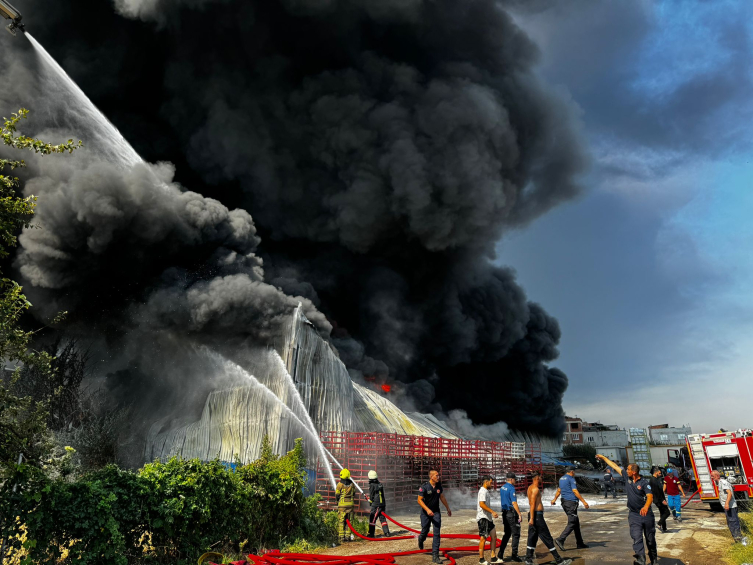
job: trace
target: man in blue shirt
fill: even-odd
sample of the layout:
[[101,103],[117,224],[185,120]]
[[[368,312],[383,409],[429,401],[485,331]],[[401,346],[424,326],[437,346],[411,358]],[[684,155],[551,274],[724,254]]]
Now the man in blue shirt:
[[502,538],[500,547],[497,554],[500,560],[502,559],[508,542],[512,536],[511,552],[511,561],[518,562],[522,561],[518,555],[522,516],[518,505],[515,488],[516,480],[516,474],[512,472],[508,472],[506,476],[506,482],[500,489],[501,506],[504,530],[504,535]]
[[575,470],[571,469],[559,479],[559,485],[551,504],[554,505],[558,497],[562,495],[562,500],[561,504],[568,518],[568,522],[565,528],[560,535],[554,542],[560,550],[564,551],[564,544],[565,540],[570,533],[574,532],[578,549],[582,549],[590,547],[583,540],[579,522],[579,518],[577,513],[580,499],[586,509],[590,508],[588,504],[578,491],[575,479]]

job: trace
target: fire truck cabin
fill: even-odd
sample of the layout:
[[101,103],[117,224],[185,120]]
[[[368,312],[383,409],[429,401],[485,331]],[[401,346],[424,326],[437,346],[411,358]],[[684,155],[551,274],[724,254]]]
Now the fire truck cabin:
[[718,502],[718,489],[711,477],[711,471],[716,470],[729,481],[734,491],[736,498],[747,499],[753,496],[753,430],[739,430],[735,432],[724,432],[713,434],[697,434],[689,435],[686,440],[701,500],[712,503]]

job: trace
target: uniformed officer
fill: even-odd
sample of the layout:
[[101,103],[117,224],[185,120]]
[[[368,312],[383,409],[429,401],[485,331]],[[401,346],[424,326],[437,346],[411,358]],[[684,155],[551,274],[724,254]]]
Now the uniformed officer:
[[440,500],[446,509],[448,517],[453,516],[446,499],[438,470],[430,470],[429,475],[429,481],[420,487],[417,500],[420,507],[421,532],[418,537],[418,548],[424,550],[424,542],[429,533],[429,529],[433,528],[432,557],[432,563],[438,564],[442,563],[439,557],[441,522],[441,514],[439,506]]
[[369,502],[371,506],[371,510],[369,518],[369,528],[368,537],[374,538],[377,519],[380,521],[384,536],[387,537],[391,536],[389,529],[384,513],[386,510],[386,504],[384,494],[384,487],[378,479],[377,471],[371,469],[368,474],[369,482]]
[[612,492],[613,498],[616,498],[617,491],[615,482],[612,475],[611,469],[607,468],[605,471],[603,479],[604,487],[604,498],[606,499],[610,491]]
[[657,562],[657,550],[655,538],[655,521],[651,506],[653,499],[652,489],[649,481],[641,476],[639,466],[635,464],[628,465],[627,470],[623,469],[603,455],[598,454],[596,458],[604,462],[622,476],[625,480],[625,488],[627,496],[627,505],[629,510],[628,519],[634,552],[634,565],[646,565],[646,558],[643,537],[648,550],[649,560],[652,565]]
[[511,551],[511,561],[516,562],[522,561],[518,554],[521,531],[521,526],[522,516],[518,505],[515,488],[516,480],[516,474],[512,472],[508,472],[506,476],[506,482],[500,489],[500,496],[504,533],[498,553],[499,558],[502,559],[509,540],[512,538]]
[[350,539],[349,530],[347,523],[348,519],[352,523],[355,517],[354,507],[355,501],[355,486],[350,478],[350,473],[348,469],[342,469],[340,472],[340,481],[336,487],[335,494],[338,507],[338,531],[340,543],[344,543]]
[[564,511],[568,517],[568,521],[566,526],[559,536],[554,542],[560,550],[565,551],[564,542],[570,533],[575,533],[577,549],[585,549],[589,547],[584,541],[582,536],[578,514],[579,501],[583,503],[585,509],[590,508],[588,504],[579,492],[577,488],[577,484],[575,480],[575,471],[572,467],[567,473],[560,478],[557,490],[554,497],[551,502],[551,506],[555,504],[558,497],[561,495],[562,499],[561,504]]

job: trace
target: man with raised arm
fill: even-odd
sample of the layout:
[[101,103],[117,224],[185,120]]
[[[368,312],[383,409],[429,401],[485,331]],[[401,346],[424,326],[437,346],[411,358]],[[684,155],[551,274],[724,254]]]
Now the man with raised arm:
[[626,470],[604,456],[599,454],[596,458],[602,461],[622,476],[625,481],[625,488],[627,496],[627,504],[629,511],[628,518],[634,553],[634,565],[646,565],[646,549],[644,545],[644,537],[651,565],[657,563],[657,549],[655,537],[656,531],[654,515],[650,508],[653,500],[652,489],[649,481],[641,476],[639,466],[635,464],[629,464]]
[[560,565],[569,565],[574,561],[571,559],[564,559],[558,554],[544,517],[544,509],[542,500],[543,482],[542,478],[537,471],[532,474],[532,483],[529,487],[527,493],[529,504],[529,511],[528,515],[529,521],[526,556],[525,561],[526,565],[534,565],[534,555],[537,542],[540,539],[551,553],[556,563]]
[[589,508],[588,504],[579,492],[577,486],[575,479],[575,469],[571,468],[560,478],[558,487],[554,497],[551,501],[551,505],[555,504],[558,497],[562,496],[561,506],[568,517],[568,521],[566,526],[558,538],[554,540],[555,543],[560,550],[565,551],[564,542],[569,535],[574,532],[578,549],[584,549],[590,547],[583,541],[578,514],[579,501],[583,504],[585,509]]
[[441,515],[439,505],[440,501],[446,507],[448,517],[453,516],[446,499],[438,470],[431,469],[429,473],[429,481],[420,487],[417,500],[421,509],[420,513],[421,529],[418,539],[418,545],[419,549],[423,550],[424,541],[428,535],[430,527],[433,529],[432,554],[432,563],[437,564],[442,563],[439,556],[441,525]]

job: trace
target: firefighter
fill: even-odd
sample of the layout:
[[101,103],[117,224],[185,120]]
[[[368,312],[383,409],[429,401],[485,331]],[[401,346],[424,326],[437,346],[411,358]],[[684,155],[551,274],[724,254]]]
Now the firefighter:
[[667,533],[667,528],[666,522],[670,514],[669,506],[664,493],[664,481],[662,475],[662,471],[660,467],[654,467],[650,482],[653,495],[654,495],[653,502],[659,510],[660,516],[658,523],[659,529],[662,533]]
[[604,487],[604,499],[608,498],[608,494],[611,490],[613,498],[615,500],[617,491],[615,482],[613,478],[611,468],[606,468],[603,479]]
[[439,556],[441,523],[441,515],[439,507],[440,500],[446,508],[448,517],[452,517],[452,513],[446,500],[443,487],[437,470],[432,469],[429,473],[429,481],[420,487],[417,500],[421,509],[420,513],[421,531],[418,537],[418,548],[424,550],[424,542],[429,533],[429,529],[433,528],[432,557],[432,563],[437,564],[442,563]]
[[353,521],[355,517],[354,506],[355,493],[356,489],[350,477],[350,473],[348,469],[342,469],[340,472],[340,482],[337,484],[335,494],[338,507],[338,529],[340,544],[349,541],[350,537],[348,534],[349,529],[347,523],[348,520]]
[[646,565],[646,550],[647,548],[650,562],[653,565],[657,562],[657,550],[655,536],[655,519],[651,507],[653,499],[652,489],[649,481],[641,476],[639,466],[635,464],[628,465],[627,469],[623,469],[603,455],[598,454],[595,458],[602,461],[622,476],[625,481],[625,490],[627,495],[628,517],[631,537],[633,541],[634,559],[634,565]]
[[386,509],[386,505],[384,495],[384,487],[380,482],[376,471],[372,470],[368,472],[369,484],[369,502],[371,506],[371,510],[369,520],[369,530],[368,537],[373,538],[375,535],[375,529],[377,518],[380,521],[384,536],[387,537],[391,536],[389,529],[384,513]]

